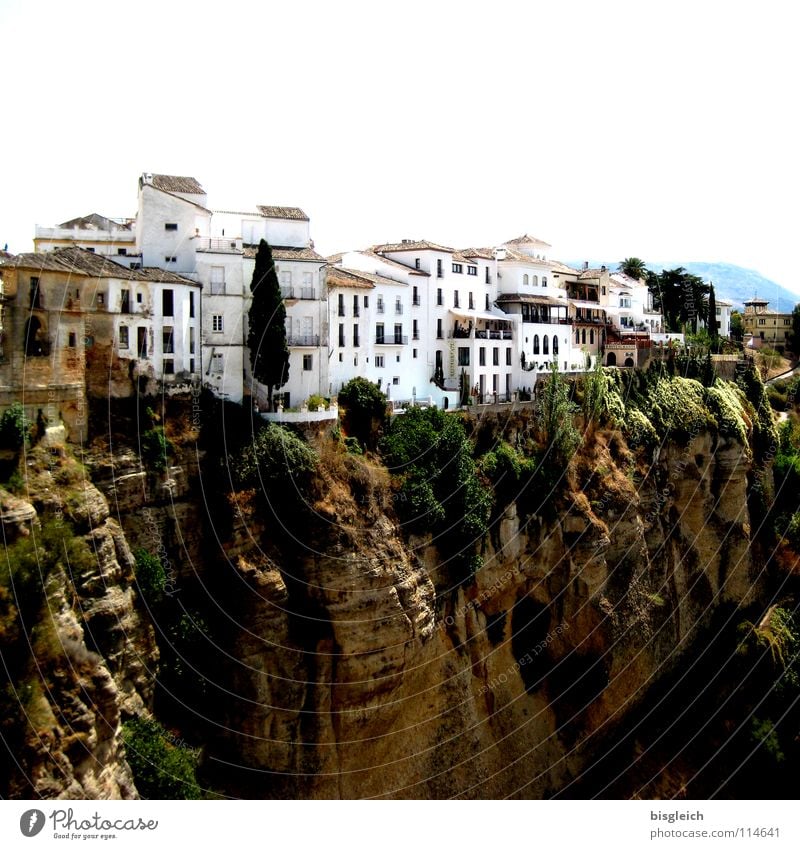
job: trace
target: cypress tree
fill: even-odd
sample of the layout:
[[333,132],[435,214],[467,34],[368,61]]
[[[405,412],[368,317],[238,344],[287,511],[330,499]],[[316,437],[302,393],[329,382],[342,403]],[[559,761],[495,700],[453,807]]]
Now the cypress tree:
[[707,325],[709,334],[712,339],[715,339],[718,335],[718,323],[716,317],[716,306],[714,286],[711,283],[708,299],[708,316]]
[[273,390],[287,384],[289,373],[289,355],[285,326],[286,312],[270,247],[266,241],[261,239],[255,259],[255,268],[250,287],[252,299],[248,315],[248,344],[253,377],[267,387],[269,409],[271,412]]

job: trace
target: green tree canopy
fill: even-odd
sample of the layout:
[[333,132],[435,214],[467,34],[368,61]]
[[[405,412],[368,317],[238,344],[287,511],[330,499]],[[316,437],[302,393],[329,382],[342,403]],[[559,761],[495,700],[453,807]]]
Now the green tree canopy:
[[256,255],[254,272],[250,287],[252,299],[248,317],[248,344],[253,377],[267,387],[269,409],[272,410],[273,389],[282,387],[289,379],[289,354],[285,328],[286,312],[270,247],[262,238]]
[[687,326],[693,334],[697,332],[698,320],[705,320],[707,316],[706,298],[709,292],[709,284],[705,283],[701,277],[691,274],[682,267],[669,270],[664,270],[659,274],[647,271],[647,281],[648,287],[653,296],[654,306],[663,314],[667,330],[671,332],[679,332]]
[[644,260],[637,257],[629,257],[624,259],[619,265],[619,271],[634,279],[642,279],[646,277],[647,271]]

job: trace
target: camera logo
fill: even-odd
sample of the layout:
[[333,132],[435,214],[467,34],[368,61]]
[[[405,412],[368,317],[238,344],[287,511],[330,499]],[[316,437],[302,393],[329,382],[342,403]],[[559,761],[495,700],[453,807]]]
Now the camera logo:
[[45,825],[45,815],[41,810],[35,809],[30,809],[22,814],[20,821],[20,829],[23,835],[29,837],[33,837],[39,834]]

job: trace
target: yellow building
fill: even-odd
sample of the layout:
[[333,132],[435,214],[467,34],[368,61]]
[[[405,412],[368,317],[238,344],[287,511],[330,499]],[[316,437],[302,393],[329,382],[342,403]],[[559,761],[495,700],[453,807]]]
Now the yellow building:
[[750,341],[747,337],[751,337],[752,347],[772,347],[782,352],[785,348],[792,329],[792,312],[781,313],[768,309],[768,300],[755,298],[744,302],[743,324],[746,344]]

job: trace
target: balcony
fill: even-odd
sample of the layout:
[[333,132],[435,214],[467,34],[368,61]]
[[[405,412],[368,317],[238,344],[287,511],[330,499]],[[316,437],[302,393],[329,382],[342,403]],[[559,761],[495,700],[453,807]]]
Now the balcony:
[[[354,306],[353,311],[353,317],[357,318],[360,317],[360,310],[358,306]],[[341,316],[344,313],[340,313]]]
[[299,335],[291,334],[287,336],[287,344],[291,347],[318,347],[320,343],[320,339],[319,335]]
[[381,335],[376,335],[375,344],[380,345],[404,345],[408,344],[408,336],[396,334],[394,335],[389,335],[385,336]]
[[280,288],[282,298],[286,300],[291,300],[296,298],[293,287],[289,285],[281,285]]
[[316,291],[314,287],[300,287],[300,299],[305,300],[316,300]]
[[242,249],[242,245],[240,240],[227,238],[197,238],[195,241],[196,250],[202,252],[225,253],[241,253]]
[[399,303],[395,303],[395,314],[398,315],[402,315],[404,310],[403,309],[403,305]]
[[419,332],[420,331],[414,331],[412,334],[412,340],[414,341],[418,341],[420,337]]
[[412,305],[415,306],[420,306],[421,304],[421,299],[419,295],[414,295],[412,301]]
[[384,303],[379,301],[376,308],[378,314],[384,314],[385,310],[385,306]]

